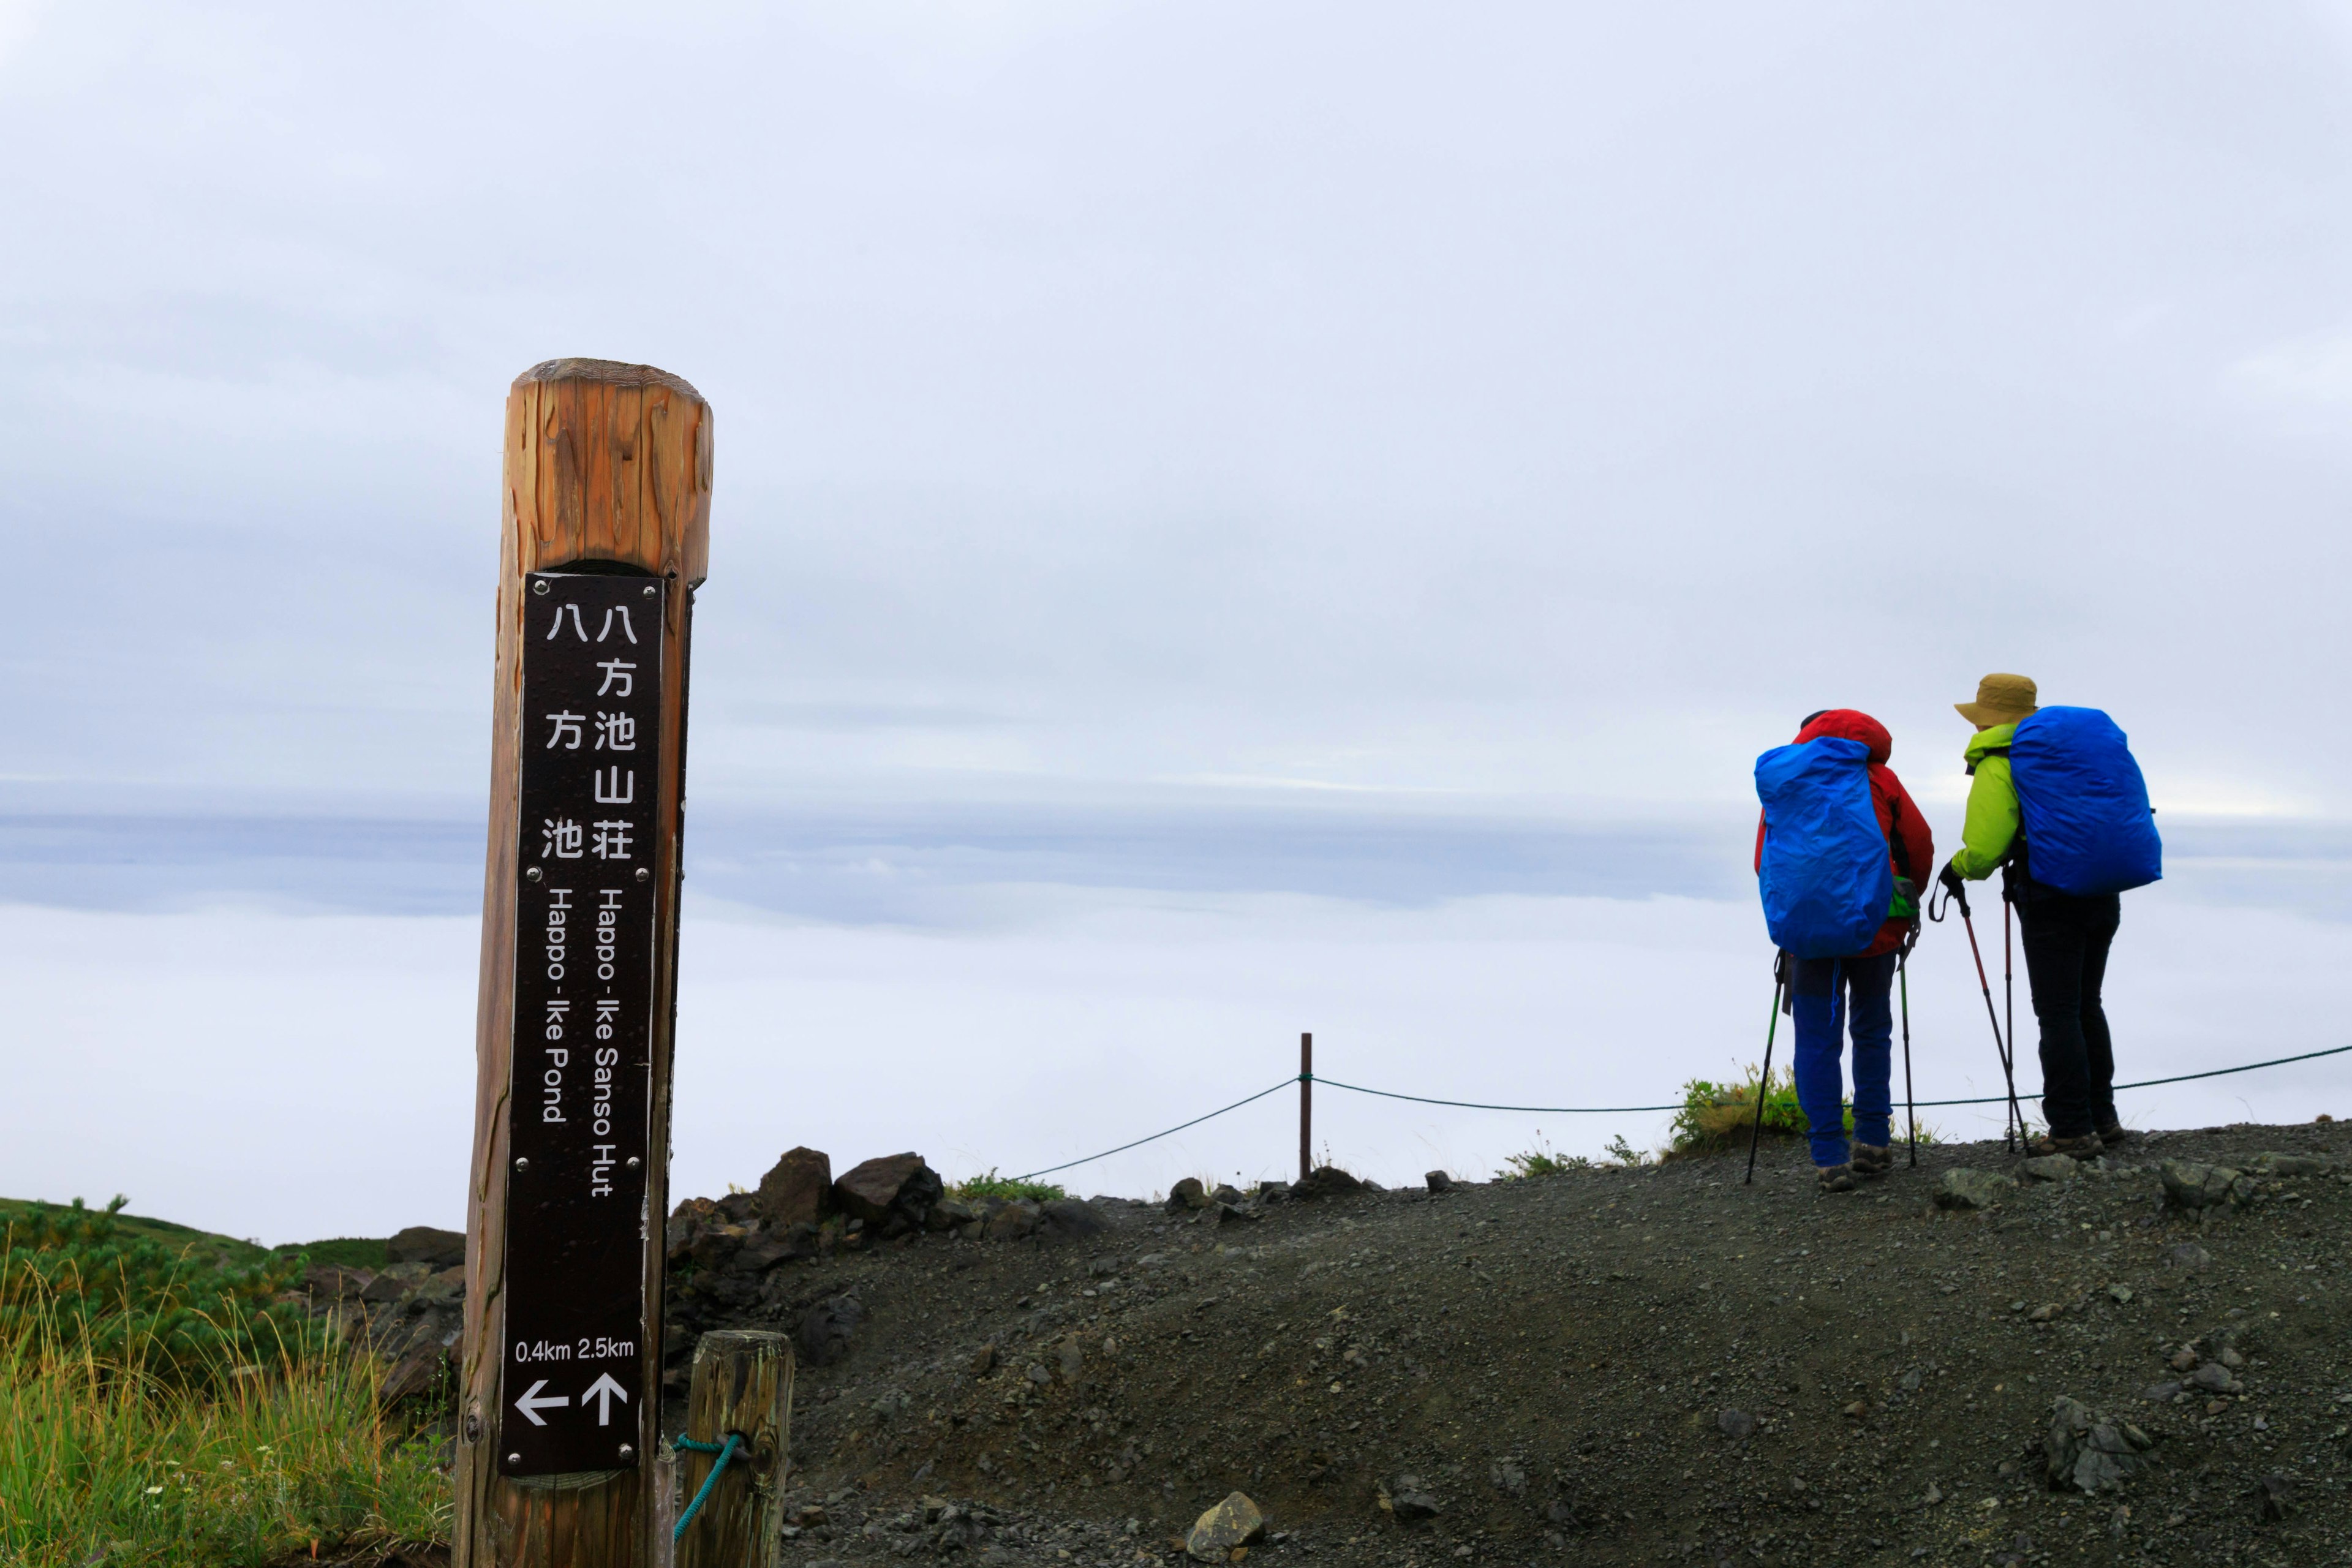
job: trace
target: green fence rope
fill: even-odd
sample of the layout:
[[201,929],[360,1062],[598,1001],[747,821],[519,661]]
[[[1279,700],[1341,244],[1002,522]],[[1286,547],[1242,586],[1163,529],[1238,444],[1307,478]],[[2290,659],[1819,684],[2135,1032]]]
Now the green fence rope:
[[692,1500],[680,1516],[673,1531],[673,1542],[679,1540],[708,1499],[721,1473],[742,1442],[741,1434],[730,1433],[723,1445],[704,1443],[681,1435],[674,1440],[673,1448],[683,1451],[717,1454],[719,1458]]

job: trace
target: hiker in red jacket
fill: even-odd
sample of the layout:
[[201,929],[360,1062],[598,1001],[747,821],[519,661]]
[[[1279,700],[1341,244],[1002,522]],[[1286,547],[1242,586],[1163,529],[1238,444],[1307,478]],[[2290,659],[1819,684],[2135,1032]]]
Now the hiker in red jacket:
[[[1832,735],[1866,746],[1871,798],[1892,859],[1895,896],[1872,944],[1852,956],[1794,960],[1788,1005],[1795,1022],[1794,1075],[1799,1101],[1809,1123],[1811,1152],[1823,1192],[1851,1191],[1856,1174],[1875,1177],[1892,1169],[1891,1133],[1892,988],[1899,955],[1916,926],[1918,891],[1935,868],[1931,830],[1895,773],[1886,765],[1892,740],[1883,724],[1859,710],[1832,709],[1807,717],[1795,738],[1796,744]],[[1853,1143],[1850,1153],[1843,1128],[1843,1045],[1849,1013],[1853,1044]],[[1761,872],[1766,826],[1759,816],[1755,866]]]

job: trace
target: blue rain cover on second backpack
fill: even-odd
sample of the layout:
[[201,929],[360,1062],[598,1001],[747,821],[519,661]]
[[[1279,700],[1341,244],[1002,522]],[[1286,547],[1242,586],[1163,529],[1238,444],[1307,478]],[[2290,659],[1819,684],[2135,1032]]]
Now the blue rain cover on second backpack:
[[2142,773],[2129,751],[2125,734],[2104,711],[2087,708],[2045,707],[2018,722],[2009,751],[2011,774],[2020,802],[2032,879],[2079,897],[2110,894],[2152,883],[2161,878],[2161,847]]
[[1889,852],[1871,799],[1867,771],[1868,750],[1862,742],[1840,737],[1823,737],[1765,752],[1756,762],[1755,777],[1766,825],[1759,885],[1769,931],[1776,944],[1801,959],[1856,955],[1871,943],[1889,911],[1895,890]]

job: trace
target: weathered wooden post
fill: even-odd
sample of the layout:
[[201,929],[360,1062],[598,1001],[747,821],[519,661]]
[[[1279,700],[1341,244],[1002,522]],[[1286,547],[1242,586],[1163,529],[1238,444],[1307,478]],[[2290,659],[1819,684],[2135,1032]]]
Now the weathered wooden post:
[[1299,1105],[1299,1183],[1305,1183],[1312,1170],[1311,1149],[1312,1044],[1312,1034],[1303,1032],[1300,1038]]
[[[719,1330],[705,1334],[697,1342],[691,1377],[686,1435],[703,1446],[679,1454],[681,1509],[700,1494],[704,1500],[676,1542],[675,1568],[776,1568],[782,1556],[780,1502],[786,1470],[794,1361],[788,1339],[780,1333]],[[740,1440],[731,1455],[726,1447],[730,1436]]]
[[693,590],[706,576],[712,462],[711,410],[688,384],[654,367],[572,358],[538,364],[512,384],[506,410],[490,804],[478,1024],[478,1104],[468,1215],[467,1321],[456,1472],[456,1568],[645,1568],[651,1561],[650,1466],[659,1415],[662,1290],[689,637]]

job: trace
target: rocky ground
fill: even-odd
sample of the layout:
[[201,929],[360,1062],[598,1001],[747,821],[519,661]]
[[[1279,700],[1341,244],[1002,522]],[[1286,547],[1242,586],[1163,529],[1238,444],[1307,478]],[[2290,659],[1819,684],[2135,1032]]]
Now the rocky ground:
[[801,1347],[786,1562],[809,1567],[919,1559],[1053,1566],[1176,1561],[1196,1517],[1238,1490],[1266,1516],[1250,1558],[1352,1563],[2033,1563],[2124,1559],[2201,1564],[2352,1563],[2352,1355],[2345,1242],[2352,1200],[2352,1133],[2326,1124],[2156,1134],[2093,1166],[2045,1163],[2043,1181],[1995,1143],[1937,1147],[1853,1194],[1819,1195],[1798,1147],[1768,1148],[1752,1187],[1731,1157],[1423,1191],[1194,1195],[1201,1208],[1120,1202],[948,1210],[904,1168],[914,1196],[797,1230],[765,1224],[752,1194],[680,1210],[671,1363],[681,1386],[696,1331],[720,1326],[781,1329]]
[[[2352,1371],[2346,1255],[2352,1138],[2326,1124],[2158,1134],[2099,1165],[2013,1186],[1959,1178],[1939,1205],[1951,1170],[2015,1174],[1999,1143],[1939,1147],[1853,1195],[1818,1195],[1799,1149],[1769,1150],[1751,1187],[1735,1159],[1181,1212],[1097,1198],[1101,1234],[996,1242],[921,1231],[768,1272],[759,1304],[732,1317],[801,1339],[790,1563],[870,1563],[925,1556],[1028,1565],[1178,1559],[1198,1514],[1237,1489],[1264,1508],[1269,1529],[1250,1555],[1336,1563],[2042,1563],[2124,1558],[2197,1563],[2352,1562]],[[2050,1429],[2060,1399],[2068,1421],[2053,1485]],[[2259,1171],[2214,1179],[2183,1164]]]

